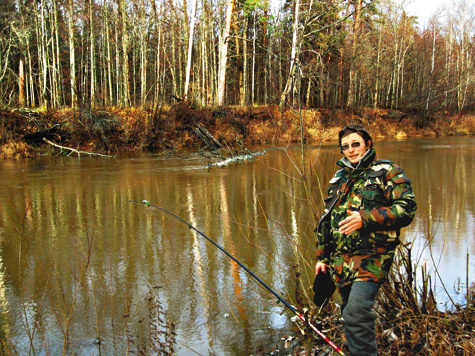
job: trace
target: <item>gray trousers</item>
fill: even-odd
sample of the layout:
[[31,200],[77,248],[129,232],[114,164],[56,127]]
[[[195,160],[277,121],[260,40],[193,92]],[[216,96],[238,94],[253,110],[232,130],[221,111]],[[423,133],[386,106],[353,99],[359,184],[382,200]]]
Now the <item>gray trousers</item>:
[[340,288],[340,294],[343,302],[341,308],[343,317],[345,324],[345,332],[348,346],[351,356],[377,356],[377,348],[375,326],[376,315],[373,309],[377,293],[381,285],[373,282],[354,282],[353,284]]

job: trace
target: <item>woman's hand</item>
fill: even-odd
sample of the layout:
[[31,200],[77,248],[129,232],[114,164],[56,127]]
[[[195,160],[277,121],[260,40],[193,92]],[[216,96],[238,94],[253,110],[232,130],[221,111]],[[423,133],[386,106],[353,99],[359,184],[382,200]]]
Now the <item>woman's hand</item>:
[[315,272],[317,276],[320,271],[322,271],[324,274],[326,271],[326,264],[321,262],[317,262],[315,268]]
[[339,227],[339,232],[343,234],[350,234],[355,231],[359,229],[363,226],[363,222],[360,213],[357,211],[347,210],[348,217],[340,222],[339,224],[340,228]]

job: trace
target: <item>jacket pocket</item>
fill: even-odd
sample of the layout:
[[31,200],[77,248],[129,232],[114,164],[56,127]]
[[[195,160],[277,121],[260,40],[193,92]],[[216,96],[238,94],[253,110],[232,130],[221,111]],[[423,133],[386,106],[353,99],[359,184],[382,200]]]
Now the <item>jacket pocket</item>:
[[396,230],[392,230],[390,231],[378,231],[367,233],[359,234],[360,244],[361,242],[361,247],[366,248],[373,248],[380,247],[391,248],[395,248],[399,243],[399,232]]
[[384,186],[382,182],[382,172],[374,172],[368,179],[367,184],[363,188],[361,192],[361,197],[364,208],[369,210],[382,207],[387,205],[387,201],[384,190]]

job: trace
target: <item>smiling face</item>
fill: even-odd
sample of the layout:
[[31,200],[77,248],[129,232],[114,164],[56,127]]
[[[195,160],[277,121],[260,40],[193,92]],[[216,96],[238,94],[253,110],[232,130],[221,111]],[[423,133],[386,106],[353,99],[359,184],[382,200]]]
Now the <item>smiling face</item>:
[[[341,139],[341,146],[343,153],[352,164],[356,165],[364,155],[369,148],[366,144],[362,136],[357,133],[351,133],[350,135],[346,136]],[[371,140],[367,143],[371,146]],[[352,147],[359,145],[358,147]]]

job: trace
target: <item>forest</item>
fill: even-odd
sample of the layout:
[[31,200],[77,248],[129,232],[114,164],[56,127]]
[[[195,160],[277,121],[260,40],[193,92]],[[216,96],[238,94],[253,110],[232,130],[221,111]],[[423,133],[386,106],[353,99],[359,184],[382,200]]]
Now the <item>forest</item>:
[[407,16],[401,3],[394,0],[287,0],[280,4],[262,0],[171,1],[123,0],[2,0],[0,6],[0,109],[29,108],[48,110],[83,107],[91,108],[132,107],[149,108],[185,100],[198,107],[278,105],[281,111],[299,105],[305,108],[369,108],[400,109],[427,113],[434,112],[460,113],[475,109],[475,27],[474,4],[464,0],[457,0],[449,11],[434,15],[428,25],[420,26],[417,18]]

